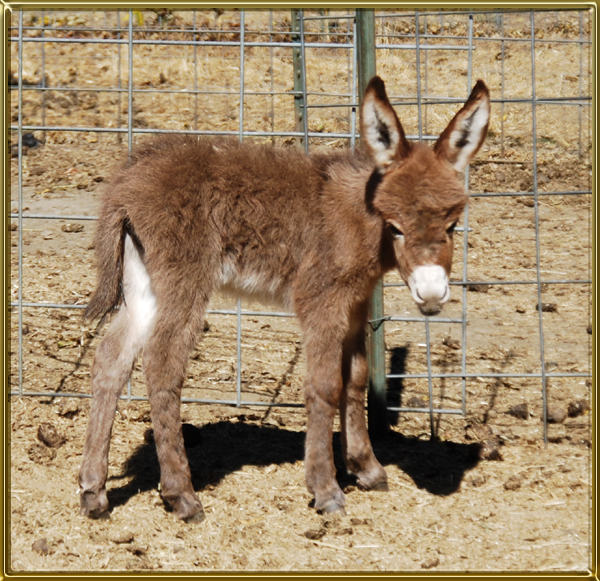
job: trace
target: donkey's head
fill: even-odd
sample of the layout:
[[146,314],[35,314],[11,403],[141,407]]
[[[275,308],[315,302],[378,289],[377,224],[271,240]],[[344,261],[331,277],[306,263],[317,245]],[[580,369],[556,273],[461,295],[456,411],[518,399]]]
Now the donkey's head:
[[489,121],[490,105],[489,92],[483,81],[478,81],[465,105],[455,116],[432,148],[408,142],[399,120],[387,98],[383,81],[378,77],[373,77],[366,90],[361,109],[361,131],[362,139],[375,164],[377,185],[372,202],[373,209],[379,213],[387,225],[385,234],[393,244],[398,269],[422,313],[426,315],[438,314],[450,297],[449,281],[453,250],[453,231],[468,201],[460,174],[480,148],[486,136]]

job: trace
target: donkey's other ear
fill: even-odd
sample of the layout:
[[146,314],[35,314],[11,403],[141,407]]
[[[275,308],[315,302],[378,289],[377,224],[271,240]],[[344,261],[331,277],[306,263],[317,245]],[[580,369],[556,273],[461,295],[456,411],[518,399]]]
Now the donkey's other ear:
[[436,142],[434,150],[439,157],[444,157],[454,166],[457,171],[463,171],[480,148],[486,137],[489,124],[490,110],[490,100],[489,91],[483,81],[478,80],[464,106],[455,116]]
[[407,156],[411,148],[400,122],[388,99],[383,81],[377,75],[370,80],[365,92],[361,107],[360,123],[362,140],[367,150],[380,172],[384,173],[394,161],[398,161]]

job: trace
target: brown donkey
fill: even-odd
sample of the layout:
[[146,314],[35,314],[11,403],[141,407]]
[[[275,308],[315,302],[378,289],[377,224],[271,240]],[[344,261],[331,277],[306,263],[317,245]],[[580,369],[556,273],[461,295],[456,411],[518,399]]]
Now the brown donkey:
[[488,88],[479,80],[464,107],[458,112],[432,148],[409,142],[387,97],[382,79],[374,77],[368,85],[361,109],[361,133],[365,153],[302,154],[299,150],[182,136],[153,138],[133,152],[130,161],[112,177],[103,199],[96,237],[98,284],[85,313],[88,319],[98,318],[119,307],[108,331],[98,348],[92,370],[92,404],[79,480],[82,515],[99,516],[108,510],[106,489],[109,443],[118,398],[142,349],[158,458],[160,463],[162,496],[178,517],[192,522],[203,519],[203,508],[193,488],[181,430],[180,396],[188,358],[202,328],[209,297],[219,289],[273,301],[295,312],[302,328],[308,366],[304,389],[307,418],[305,465],[307,487],[315,498],[315,509],[325,512],[343,511],[345,499],[335,477],[332,446],[333,418],[340,411],[344,461],[361,488],[387,490],[387,474],[375,457],[367,432],[364,409],[367,372],[365,333],[371,295],[379,277],[397,267],[423,315],[436,315],[448,299],[454,228],[468,200],[459,174],[479,149],[487,133],[490,105]]

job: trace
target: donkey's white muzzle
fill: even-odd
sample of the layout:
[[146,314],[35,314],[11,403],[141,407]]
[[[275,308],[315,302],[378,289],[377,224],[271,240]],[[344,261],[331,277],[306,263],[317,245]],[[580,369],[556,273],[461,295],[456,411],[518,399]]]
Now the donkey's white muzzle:
[[434,315],[440,312],[444,304],[449,300],[450,296],[449,280],[443,267],[436,265],[425,265],[416,267],[409,278],[408,283],[413,299],[417,304],[424,315]]

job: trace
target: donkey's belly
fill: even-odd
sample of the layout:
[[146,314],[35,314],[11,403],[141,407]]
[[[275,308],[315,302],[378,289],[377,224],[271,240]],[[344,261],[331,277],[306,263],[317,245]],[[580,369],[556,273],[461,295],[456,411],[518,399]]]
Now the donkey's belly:
[[258,301],[264,304],[280,307],[287,311],[293,311],[291,293],[282,276],[275,273],[245,269],[240,269],[235,264],[227,262],[223,265],[220,282],[220,291],[229,295]]

